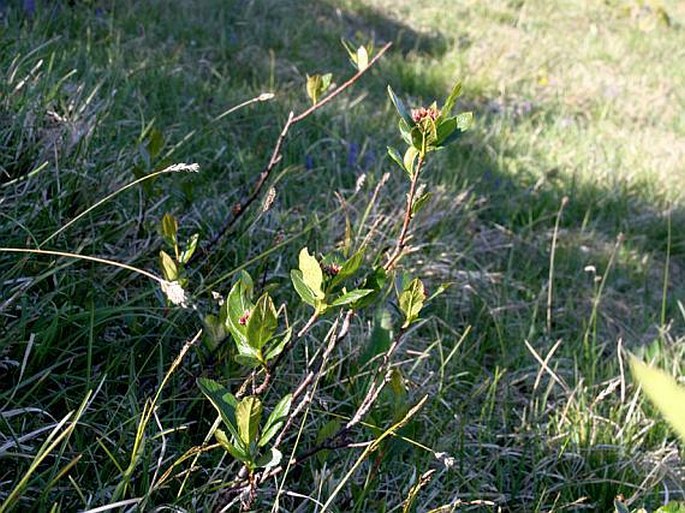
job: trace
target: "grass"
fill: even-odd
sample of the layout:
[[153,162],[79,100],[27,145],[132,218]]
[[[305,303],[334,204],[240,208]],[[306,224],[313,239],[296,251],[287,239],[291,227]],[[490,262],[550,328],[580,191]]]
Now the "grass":
[[[304,73],[332,71],[337,80],[352,73],[338,38],[370,35],[396,42],[392,53],[349,93],[293,132],[274,182],[276,201],[268,212],[251,215],[218,247],[201,273],[191,277],[198,290],[226,293],[240,265],[265,280],[296,321],[307,315],[287,293],[287,275],[302,245],[325,251],[342,238],[346,215],[361,238],[373,227],[377,245],[391,244],[405,193],[394,172],[374,203],[370,196],[391,164],[384,157],[386,144],[397,144],[394,115],[384,93],[387,82],[413,105],[444,97],[456,77],[465,80],[462,106],[476,112],[476,126],[458,147],[443,152],[425,173],[435,197],[413,224],[414,253],[402,262],[410,273],[424,277],[431,291],[447,281],[452,286],[429,305],[396,361],[403,386],[386,394],[355,435],[357,441],[377,439],[426,393],[430,398],[420,412],[362,463],[360,450],[331,451],[293,470],[279,496],[280,482],[264,484],[259,508],[271,508],[276,496],[282,511],[314,511],[335,492],[336,511],[397,511],[423,472],[437,470],[418,492],[417,509],[533,511],[611,511],[617,494],[651,509],[667,499],[685,499],[677,439],[632,384],[621,349],[633,351],[680,377],[684,371],[682,284],[685,243],[681,231],[685,142],[682,35],[685,13],[680,2],[663,2],[669,25],[653,2],[583,2],[418,2],[377,0],[224,2],[204,0],[167,8],[159,1],[39,5],[34,17],[27,17],[16,2],[2,3],[0,67],[0,245],[92,255],[158,273],[158,222],[166,211],[179,217],[183,238],[197,231],[208,241],[265,162],[288,110],[305,106]],[[17,511],[136,510],[215,511],[231,503],[223,492],[239,466],[216,450],[179,463],[160,486],[160,476],[206,436],[215,415],[194,384],[197,376],[210,376],[236,386],[241,380],[227,349],[193,348],[161,388],[171,364],[202,325],[197,316],[168,307],[155,283],[131,271],[82,260],[0,252],[0,501]],[[325,424],[351,414],[363,395],[374,349],[370,318],[359,317],[335,354],[304,424],[300,447],[310,447]],[[276,387],[283,391],[319,346],[314,335],[288,361]],[[199,162],[201,173],[169,173],[124,190],[136,178],[174,162]],[[277,96],[221,117],[228,109],[265,91]],[[114,196],[57,234],[71,220],[114,192]],[[366,173],[366,185],[353,196],[359,174]],[[338,494],[340,479],[359,464]],[[350,199],[343,210],[333,191]],[[145,405],[157,395],[155,414]]]

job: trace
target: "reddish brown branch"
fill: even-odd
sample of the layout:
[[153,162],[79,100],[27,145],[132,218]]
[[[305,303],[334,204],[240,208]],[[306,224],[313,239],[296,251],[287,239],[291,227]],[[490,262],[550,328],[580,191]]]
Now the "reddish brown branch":
[[416,168],[416,170],[412,177],[409,192],[407,196],[406,208],[402,226],[395,249],[384,266],[385,271],[390,271],[396,264],[400,258],[405,247],[410,222],[413,216],[412,212],[418,181],[424,162],[423,157],[419,157]]
[[[235,204],[223,225],[217,233],[210,241],[203,250],[205,257],[209,255],[214,246],[219,242],[237,222],[254,201],[258,198],[273,170],[282,159],[281,151],[285,140],[290,128],[327,104],[352,85],[383,56],[393,43],[386,43],[370,61],[365,69],[360,70],[349,79],[330,93],[320,101],[297,115],[291,111],[277,140],[268,163],[258,176],[250,193]],[[190,264],[198,258],[200,253],[196,253]]]

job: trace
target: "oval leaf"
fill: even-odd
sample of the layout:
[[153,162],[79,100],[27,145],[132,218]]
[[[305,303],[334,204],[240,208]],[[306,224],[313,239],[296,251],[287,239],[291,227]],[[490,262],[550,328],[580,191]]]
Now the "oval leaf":
[[389,84],[387,90],[389,96],[391,100],[402,120],[404,120],[410,127],[414,125],[413,120],[409,112],[404,104],[400,98],[396,96]]
[[319,263],[316,258],[308,253],[308,248],[304,247],[299,254],[299,269],[302,274],[302,278],[304,282],[312,291],[315,297],[316,298],[322,300],[325,296],[322,289],[323,279],[323,273]]
[[196,233],[192,235],[190,239],[186,242],[186,246],[184,251],[181,254],[179,258],[180,262],[185,264],[189,262],[196,250],[199,238],[199,234]]
[[249,369],[253,369],[260,366],[263,363],[260,355],[258,351],[251,347],[246,345],[238,346],[238,354],[236,354],[234,358],[237,363]]
[[307,285],[304,281],[301,270],[291,270],[291,280],[296,291],[300,297],[306,304],[316,307],[316,303],[317,301],[314,292]]
[[402,157],[398,151],[398,150],[392,147],[388,146],[387,148],[387,152],[390,157],[401,169],[405,170],[405,169]]
[[461,94],[462,90],[462,82],[457,82],[454,86],[452,90],[446,100],[442,108],[442,115],[449,116],[449,115],[455,104],[457,99]]
[[247,331],[246,333],[249,345],[259,351],[263,346],[273,335],[278,326],[277,318],[277,314],[272,300],[266,292],[261,296],[252,310],[247,323]]
[[168,281],[174,281],[178,280],[179,275],[177,266],[175,262],[170,255],[163,251],[160,251],[160,263],[164,277]]
[[286,330],[286,331],[281,338],[277,343],[272,343],[266,352],[264,358],[267,362],[271,360],[281,354],[287,344],[290,340],[292,335],[292,326]]
[[341,306],[349,304],[369,295],[375,291],[372,289],[356,289],[343,294],[333,301],[330,306],[334,307],[337,306]]
[[210,401],[220,415],[224,424],[229,430],[236,440],[241,441],[238,433],[235,412],[238,403],[236,399],[227,389],[217,382],[207,378],[199,378],[197,381],[198,386],[202,392]]
[[356,55],[356,62],[358,70],[361,71],[365,70],[368,66],[369,58],[368,52],[364,46],[360,46],[357,50]]
[[418,278],[414,278],[407,286],[401,294],[399,300],[399,305],[400,309],[405,316],[405,321],[402,328],[406,328],[417,319],[423,306],[425,298],[425,292],[423,284]]
[[226,319],[226,326],[233,337],[236,345],[248,345],[247,332],[247,325],[244,321],[246,315],[250,315],[254,306],[250,300],[243,281],[239,280],[233,286],[223,307],[225,312],[223,315]]
[[341,283],[346,279],[355,275],[363,262],[364,254],[364,250],[362,249],[357,252],[344,262],[336,276],[331,280],[331,288],[332,288]]
[[221,446],[235,458],[239,460],[244,462],[248,460],[248,456],[242,449],[235,446],[231,443],[225,433],[221,429],[217,429],[214,434],[217,441]]
[[258,443],[259,447],[266,445],[279,430],[287,419],[292,403],[292,394],[286,394],[279,402],[269,416],[264,427],[263,433]]
[[412,206],[411,212],[413,216],[420,211],[428,202],[432,196],[432,192],[427,192],[416,198]]
[[407,149],[403,158],[404,169],[406,170],[410,178],[412,178],[414,173],[414,166],[417,158],[420,152],[413,146],[409,146]]
[[262,404],[258,397],[254,396],[247,396],[238,403],[235,413],[239,436],[243,443],[247,446],[256,441],[262,412]]

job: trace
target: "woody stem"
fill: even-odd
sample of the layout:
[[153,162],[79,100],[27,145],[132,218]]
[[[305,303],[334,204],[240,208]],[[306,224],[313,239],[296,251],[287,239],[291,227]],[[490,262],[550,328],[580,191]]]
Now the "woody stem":
[[424,162],[424,154],[420,153],[418,159],[415,171],[412,175],[409,192],[407,196],[406,209],[401,230],[397,240],[396,246],[388,261],[384,266],[385,271],[392,270],[399,260],[406,245],[406,240],[411,220],[413,216],[412,211],[413,204],[420,175]]

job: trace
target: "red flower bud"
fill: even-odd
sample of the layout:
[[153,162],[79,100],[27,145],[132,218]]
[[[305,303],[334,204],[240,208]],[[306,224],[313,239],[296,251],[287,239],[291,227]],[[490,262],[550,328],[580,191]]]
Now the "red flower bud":
[[421,107],[417,109],[412,109],[411,113],[412,119],[417,125],[426,119],[430,119],[435,121],[440,114],[439,110],[435,106],[428,107],[430,108]]
[[335,276],[340,272],[341,268],[341,266],[333,263],[334,264],[325,265],[321,266],[324,273],[331,277]]
[[244,326],[246,325],[251,313],[249,310],[245,310],[243,315],[240,317],[238,321],[240,325]]

